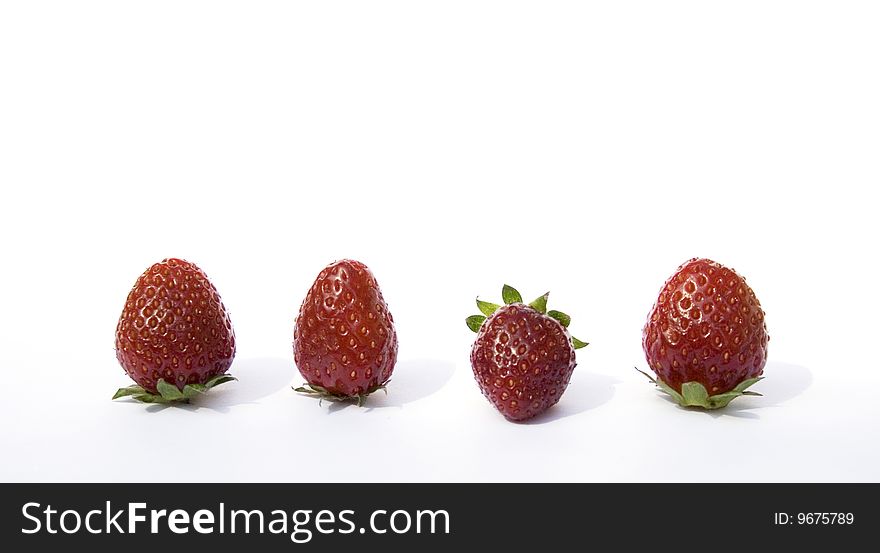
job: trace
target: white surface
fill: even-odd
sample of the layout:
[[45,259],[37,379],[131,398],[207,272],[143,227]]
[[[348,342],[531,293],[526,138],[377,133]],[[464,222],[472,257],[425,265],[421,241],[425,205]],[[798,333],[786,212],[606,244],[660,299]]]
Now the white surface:
[[[7,481],[879,481],[880,471],[877,339],[877,201],[880,142],[880,9],[875,2],[612,2],[311,2],[175,2],[6,2],[0,5],[0,160],[3,304],[0,325],[4,398],[0,405],[0,479]],[[764,305],[772,338],[762,398],[743,398],[721,413],[688,412],[669,403],[632,369],[644,365],[639,336],[646,315],[666,276],[691,256],[708,256],[745,274]],[[209,273],[230,311],[240,344],[232,372],[240,378],[193,407],[162,409],[108,398],[128,381],[114,358],[112,335],[128,289],[144,268],[168,255],[189,258]],[[397,323],[401,356],[387,397],[377,397],[367,409],[329,407],[295,395],[287,385],[300,382],[290,348],[295,312],[318,270],[340,256],[361,259],[374,270]],[[504,281],[535,297],[550,288],[552,305],[573,315],[572,332],[592,345],[578,353],[579,366],[560,404],[534,424],[509,424],[479,395],[467,359],[473,336],[463,324],[476,296],[496,298]]]

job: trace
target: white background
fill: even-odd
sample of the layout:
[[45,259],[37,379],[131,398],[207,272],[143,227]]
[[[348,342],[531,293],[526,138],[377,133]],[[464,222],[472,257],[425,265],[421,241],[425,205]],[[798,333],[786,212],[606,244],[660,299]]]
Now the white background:
[[[879,481],[880,474],[877,336],[877,186],[880,181],[880,9],[875,2],[478,2],[4,2],[0,7],[0,238],[2,245],[0,480],[25,481]],[[764,305],[771,337],[763,398],[739,399],[721,413],[688,412],[668,402],[633,367],[645,367],[640,341],[643,321],[663,282],[680,263],[693,256],[708,256],[745,274]],[[143,269],[169,255],[193,260],[211,276],[230,311],[240,345],[231,372],[241,378],[189,408],[158,408],[109,398],[127,379],[113,356],[114,327],[130,287]],[[322,406],[289,390],[301,380],[292,362],[292,328],[298,306],[320,268],[341,256],[363,260],[374,270],[397,323],[401,355],[386,397],[376,396],[366,408]],[[555,408],[528,425],[507,423],[480,394],[467,361],[473,336],[464,324],[476,295],[496,299],[506,281],[531,298],[551,289],[551,306],[573,315],[572,332],[587,342],[569,389]]]

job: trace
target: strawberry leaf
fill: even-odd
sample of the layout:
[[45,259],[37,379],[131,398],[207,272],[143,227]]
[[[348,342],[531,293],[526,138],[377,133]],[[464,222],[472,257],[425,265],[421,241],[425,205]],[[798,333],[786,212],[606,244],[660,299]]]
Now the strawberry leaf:
[[133,399],[145,403],[149,403],[166,404],[170,402],[159,395],[150,393],[145,393],[133,396]]
[[474,315],[467,318],[466,321],[467,326],[474,332],[478,332],[482,324],[486,319],[486,317],[482,315]]
[[[477,306],[482,315],[473,315],[466,319],[467,326],[474,332],[478,332],[487,318],[493,316],[502,306],[497,304],[476,299]],[[556,310],[547,310],[549,291],[529,303],[528,306],[540,313],[548,316],[559,322],[565,329],[571,324],[571,316]],[[504,284],[502,291],[502,298],[505,305],[516,303],[523,303],[522,295],[510,285]],[[572,347],[576,350],[585,347],[590,344],[569,335]]]
[[746,389],[763,379],[763,377],[757,377],[755,378],[747,379],[743,381],[736,386],[733,391],[741,393],[745,395],[761,395],[754,392],[746,392]]
[[183,394],[176,385],[170,384],[163,379],[159,379],[157,386],[157,390],[163,399],[170,401],[176,401],[185,399]]
[[684,402],[684,398],[674,389],[661,380],[657,379],[656,383],[659,387],[662,390],[668,394],[676,400],[676,402],[683,406]]
[[549,292],[547,292],[530,303],[528,305],[543,314],[547,312],[547,305],[549,294]]
[[553,310],[547,311],[547,315],[556,320],[562,324],[562,326],[567,328],[571,322],[571,318],[566,314],[559,311]]
[[336,402],[354,402],[358,407],[362,407],[367,397],[379,390],[383,390],[387,394],[387,386],[390,381],[390,379],[384,383],[373,387],[363,393],[350,396],[332,392],[319,385],[306,383],[299,387],[291,388],[296,392],[319,399],[319,406],[325,400]]
[[190,399],[197,396],[205,393],[208,389],[206,385],[194,384],[188,384],[184,386],[183,393],[184,399]]
[[487,316],[491,316],[495,311],[501,307],[500,305],[494,303],[482,301],[477,297],[476,302],[477,306],[480,312]]
[[226,373],[213,377],[204,384],[186,384],[182,391],[175,385],[160,379],[157,384],[157,393],[151,392],[137,385],[119,389],[112,398],[116,399],[128,396],[135,400],[145,403],[169,404],[178,403],[188,403],[190,399],[203,394],[211,388],[230,381],[238,379]]
[[505,304],[522,303],[523,301],[521,294],[515,289],[509,285],[505,284],[502,290],[502,298]]
[[[742,393],[734,392],[733,391],[720,394],[714,395],[707,398],[707,402],[709,405],[708,409],[718,409],[726,406],[734,399],[743,395]],[[703,405],[699,406],[703,408]]]
[[684,404],[690,406],[701,406],[707,404],[708,400],[708,393],[705,387],[701,384],[697,382],[687,382],[682,384],[681,394],[684,400]]
[[133,396],[143,394],[146,392],[141,386],[137,385],[133,385],[127,387],[118,389],[112,398],[113,400],[124,397],[129,396]]
[[655,379],[646,373],[636,368],[637,371],[644,375],[662,390],[671,396],[680,405],[684,407],[697,407],[709,410],[719,409],[728,405],[732,400],[742,396],[759,396],[762,395],[745,389],[762,379],[761,377],[744,380],[732,390],[723,393],[710,396],[703,385],[698,382],[687,382],[682,384],[682,391],[679,393],[660,379]]
[[665,384],[662,380],[656,379],[656,380],[647,373],[636,368],[637,371],[646,377],[654,384],[666,393],[673,397],[679,404],[682,404],[684,400],[680,394],[672,388]]
[[204,386],[208,389],[218,386],[227,382],[234,381],[238,380],[234,376],[226,374],[221,374],[213,377],[206,382]]
[[571,338],[572,345],[575,350],[580,349],[590,344],[582,341],[573,336]]

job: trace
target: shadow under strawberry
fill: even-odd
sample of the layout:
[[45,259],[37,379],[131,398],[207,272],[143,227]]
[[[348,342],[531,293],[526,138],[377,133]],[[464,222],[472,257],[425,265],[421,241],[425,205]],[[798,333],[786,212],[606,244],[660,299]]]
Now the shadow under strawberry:
[[538,425],[550,423],[578,415],[597,408],[611,401],[615,394],[615,388],[621,381],[616,378],[592,372],[583,372],[573,377],[565,394],[558,403],[545,411],[530,419],[525,420],[520,424],[531,425]]
[[[371,395],[363,401],[360,407],[365,412],[395,408],[399,409],[407,405],[428,397],[440,391],[450,379],[455,370],[455,365],[449,361],[426,359],[399,361],[395,370],[395,376],[392,383],[393,393],[381,393]],[[357,403],[349,401],[331,402],[327,409],[328,413],[335,413],[343,410],[350,406],[355,408]]]

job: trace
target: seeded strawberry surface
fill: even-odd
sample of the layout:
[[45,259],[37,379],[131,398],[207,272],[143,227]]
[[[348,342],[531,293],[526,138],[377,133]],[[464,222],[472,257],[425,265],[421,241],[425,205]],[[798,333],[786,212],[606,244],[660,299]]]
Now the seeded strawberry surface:
[[138,278],[128,296],[116,329],[116,356],[126,373],[147,392],[156,393],[159,380],[176,385],[180,391],[188,384],[203,385],[214,377],[226,373],[232,363],[236,350],[234,333],[230,319],[217,291],[204,272],[192,263],[179,259],[169,258],[153,265]]
[[509,420],[518,421],[529,419],[557,403],[568,385],[575,367],[575,352],[565,329],[559,322],[524,304],[518,303],[501,307],[483,323],[473,345],[470,358],[475,378],[485,397]]
[[661,381],[680,394],[684,383],[693,382],[701,384],[711,396],[728,393],[744,382],[762,375],[767,357],[768,336],[764,312],[754,292],[736,272],[708,259],[692,259],[681,266],[665,283],[657,301],[650,312],[643,333],[643,348],[649,365]]
[[466,324],[477,336],[472,346],[470,359],[475,379],[482,393],[506,419],[517,422],[526,420],[540,414],[557,403],[568,386],[576,363],[575,350],[589,345],[569,335],[567,328],[572,318],[560,311],[547,309],[549,291],[526,305],[519,291],[508,285],[502,287],[503,306],[476,298],[476,305],[481,314],[467,317]]
[[393,319],[373,274],[362,262],[342,259],[322,270],[304,299],[296,322],[294,334],[294,358],[299,371],[313,389],[324,397],[361,398],[383,386],[390,378],[397,359],[398,345]]

